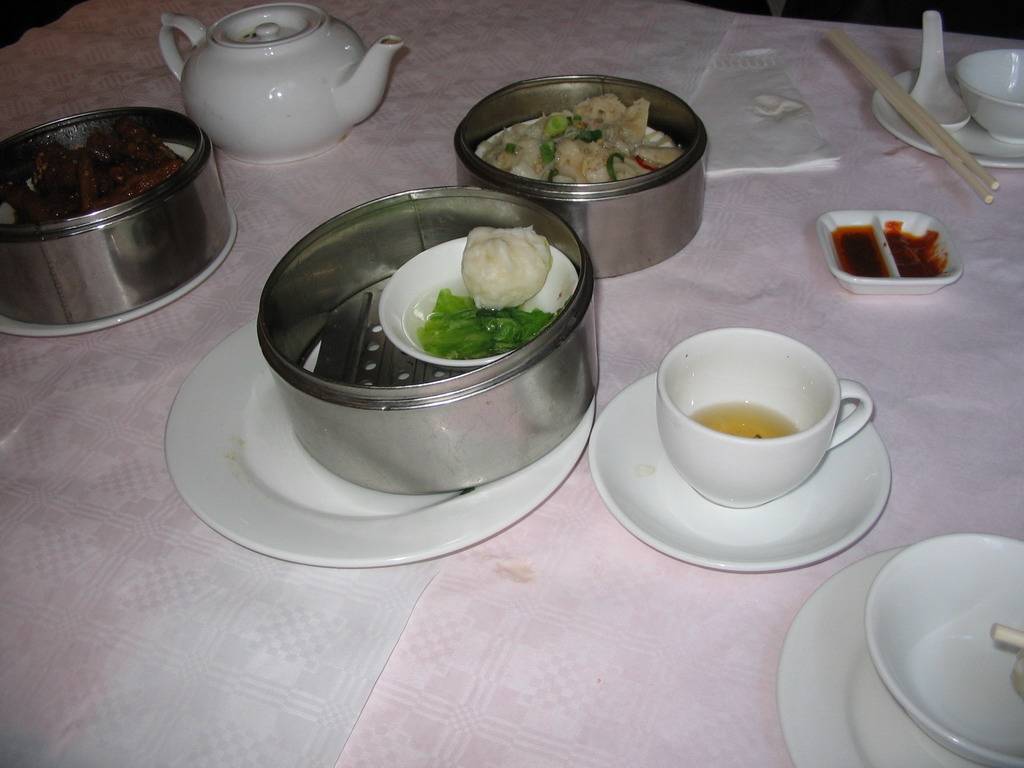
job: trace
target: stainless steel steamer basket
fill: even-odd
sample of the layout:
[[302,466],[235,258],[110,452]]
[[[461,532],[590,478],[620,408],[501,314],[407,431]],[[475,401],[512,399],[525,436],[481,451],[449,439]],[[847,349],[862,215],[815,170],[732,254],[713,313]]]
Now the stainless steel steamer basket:
[[[666,90],[643,82],[598,75],[573,75],[520,81],[490,94],[473,107],[458,126],[454,139],[459,184],[503,190],[540,202],[566,220],[580,236],[592,258],[598,279],[633,272],[663,261],[681,250],[698,232],[703,212],[707,137],[704,125],[686,102]],[[613,182],[568,184],[527,179],[499,169],[482,160],[476,153],[477,145],[511,125],[568,108],[588,98],[613,92],[627,105],[642,97],[650,102],[650,125],[673,139],[683,150],[683,156],[669,165],[645,175]]]
[[58,120],[27,130],[0,143],[0,172],[5,180],[24,181],[30,177],[37,152],[43,145],[54,141],[69,147],[82,146],[97,127],[108,131],[119,117],[132,117],[187,159],[183,167],[162,183],[125,202],[92,213],[46,224],[0,224],[0,314],[21,322],[58,326],[97,320],[128,312],[167,296],[198,275],[219,256],[233,235],[233,218],[222,191],[210,141],[194,122],[182,114],[158,108],[126,107],[90,112]]
[[[541,205],[503,192],[451,187],[404,192],[361,205],[324,223],[297,243],[272,271],[261,296],[257,325],[259,343],[286,404],[294,432],[308,453],[336,475],[362,486],[391,493],[420,494],[470,488],[515,473],[553,450],[580,422],[594,397],[597,381],[596,338],[592,307],[594,273],[588,254],[571,227]],[[410,358],[388,343],[378,324],[377,305],[384,283],[403,263],[427,248],[467,234],[475,226],[515,227],[531,225],[571,259],[579,271],[579,284],[561,314],[531,342],[486,367],[444,370]]]

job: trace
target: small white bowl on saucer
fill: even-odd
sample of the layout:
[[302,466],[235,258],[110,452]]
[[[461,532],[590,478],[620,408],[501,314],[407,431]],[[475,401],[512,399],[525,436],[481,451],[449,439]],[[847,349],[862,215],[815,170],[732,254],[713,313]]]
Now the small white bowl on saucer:
[[[846,290],[859,294],[929,294],[957,281],[963,274],[962,260],[955,246],[942,223],[936,218],[920,212],[896,210],[867,210],[860,209],[831,211],[817,218],[816,228],[829,270]],[[899,276],[871,277],[852,274],[843,268],[832,234],[839,227],[874,227],[878,246],[885,257],[888,249],[882,230],[887,222],[902,222],[902,232],[915,237],[922,237],[931,230],[939,235],[934,248],[934,257],[944,264],[942,271],[933,277],[903,277]],[[887,258],[890,274],[896,270],[892,262]]]
[[[504,355],[472,359],[449,359],[433,356],[424,351],[418,340],[418,332],[433,309],[439,292],[447,287],[456,295],[467,296],[468,292],[461,276],[462,257],[467,238],[463,237],[439,244],[420,253],[408,261],[389,278],[381,293],[379,311],[381,326],[388,340],[409,356],[440,367],[454,368],[477,367],[493,362]],[[573,293],[578,282],[578,274],[575,267],[566,255],[552,246],[552,264],[546,281],[540,292],[521,306],[527,311],[538,309],[553,313],[558,312]]]
[[928,539],[902,550],[880,570],[868,592],[865,610],[865,629],[870,656],[885,686],[918,726],[941,746],[976,763],[999,768],[1024,768],[1024,704],[1014,690],[1010,678],[1015,651],[1001,647],[989,637],[992,623],[1020,626],[1024,621],[1024,541],[986,534],[953,534]]
[[996,139],[1011,144],[1024,144],[1024,53],[1024,49],[1002,49],[976,52],[965,57],[956,64],[955,73],[964,102],[974,119]]

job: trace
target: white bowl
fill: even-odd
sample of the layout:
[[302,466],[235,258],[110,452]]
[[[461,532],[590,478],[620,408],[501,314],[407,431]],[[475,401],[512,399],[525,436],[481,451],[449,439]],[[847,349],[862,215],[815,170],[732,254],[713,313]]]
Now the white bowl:
[[[462,257],[467,238],[463,237],[442,243],[420,253],[408,261],[388,279],[380,296],[379,315],[382,328],[389,341],[409,356],[445,368],[476,367],[495,361],[505,354],[482,358],[459,360],[441,358],[430,355],[423,350],[418,339],[418,331],[433,310],[439,291],[447,287],[456,295],[469,295],[461,275]],[[552,265],[545,283],[540,292],[522,305],[525,310],[539,309],[553,313],[559,311],[575,290],[578,280],[576,268],[566,255],[552,246]]]
[[993,623],[1024,627],[1024,542],[1005,537],[980,534],[954,534],[932,538],[906,548],[884,565],[869,589],[865,611],[865,628],[870,656],[888,690],[924,732],[947,749],[977,763],[1000,768],[1024,768],[1024,704],[1014,690],[1010,678],[1016,651],[994,642],[989,635]]
[[1024,49],[1003,49],[978,52],[967,56],[955,65],[955,75],[960,87],[962,98],[975,120],[996,139],[1004,142],[1018,144],[1024,143]]
[[[919,212],[895,210],[840,210],[826,213],[819,217],[816,227],[829,270],[846,290],[859,294],[930,294],[962,277],[963,267],[959,253],[941,222],[933,217]],[[945,259],[945,267],[941,273],[932,277],[868,277],[852,274],[843,269],[832,236],[833,231],[842,226],[870,226],[876,224],[876,239],[883,250],[888,249],[879,230],[888,221],[898,221],[903,223],[902,231],[919,238],[930,230],[938,233],[935,251],[937,257]],[[889,261],[891,273],[895,274],[895,268]]]

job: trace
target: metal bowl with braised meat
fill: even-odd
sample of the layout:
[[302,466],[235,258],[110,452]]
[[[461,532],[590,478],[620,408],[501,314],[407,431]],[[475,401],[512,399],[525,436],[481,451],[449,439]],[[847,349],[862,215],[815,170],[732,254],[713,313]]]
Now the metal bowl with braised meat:
[[0,330],[33,335],[79,332],[114,323],[151,311],[204,279],[227,253],[235,236],[235,218],[224,198],[209,139],[187,116],[157,108],[128,107],[84,113],[37,126],[0,143]]

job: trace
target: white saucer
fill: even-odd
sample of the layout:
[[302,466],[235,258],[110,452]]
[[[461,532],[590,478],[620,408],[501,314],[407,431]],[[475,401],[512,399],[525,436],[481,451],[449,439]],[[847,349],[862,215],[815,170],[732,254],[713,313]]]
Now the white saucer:
[[55,337],[72,335],[90,332],[118,325],[149,314],[170,304],[193,290],[213,274],[225,259],[233,246],[237,233],[237,220],[233,210],[229,206],[227,212],[229,217],[230,227],[227,240],[218,255],[202,271],[173,291],[153,301],[123,313],[84,322],[54,325],[19,321],[0,314],[0,333],[30,337]]
[[[1014,144],[998,141],[972,119],[961,129],[951,132],[951,136],[969,152],[984,166],[1000,168],[1024,168],[1024,144]],[[880,124],[895,137],[916,148],[937,156],[936,151],[902,118],[877,90],[872,96],[871,105],[873,113]],[[894,78],[900,86],[909,91],[916,79],[916,69],[895,76]]]
[[699,495],[675,472],[663,454],[656,423],[656,373],[625,387],[600,414],[591,437],[590,466],[597,487],[610,511],[628,531],[654,548],[677,559],[707,567],[733,571],[774,571],[796,568],[824,560],[852,545],[872,527],[884,508],[890,488],[891,473],[888,455],[876,430],[870,424],[845,443],[830,451],[814,475],[785,497],[752,509],[730,509],[716,505]]
[[867,591],[880,568],[900,550],[896,549],[872,555],[836,573],[807,600],[789,629],[780,658],[777,685],[779,717],[787,746],[796,768],[818,768],[825,765],[835,768],[977,768],[977,765],[941,747],[916,726],[884,686],[870,659],[864,631],[864,610]]
[[445,555],[480,542],[518,522],[556,490],[573,469],[586,446],[593,420],[594,404],[569,437],[547,455],[517,473],[461,494],[399,495],[365,489],[331,474],[304,451],[293,433],[270,370],[259,351],[254,321],[232,334],[204,357],[182,385],[170,412],[164,439],[169,472],[182,498],[203,521],[230,540],[262,554],[304,564],[335,567],[369,567],[414,562]]

